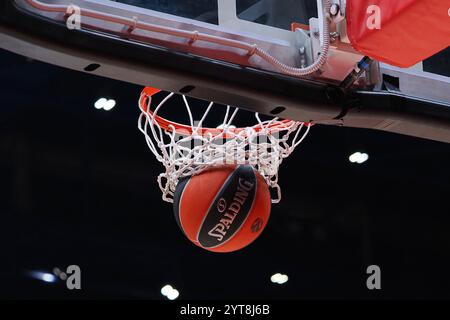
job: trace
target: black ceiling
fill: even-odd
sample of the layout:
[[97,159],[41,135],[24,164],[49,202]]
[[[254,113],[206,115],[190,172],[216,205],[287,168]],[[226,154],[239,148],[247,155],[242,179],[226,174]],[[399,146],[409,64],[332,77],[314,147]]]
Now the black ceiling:
[[[138,298],[161,299],[160,289],[166,282],[176,286],[182,299],[257,298],[272,299],[329,298],[450,298],[450,281],[447,275],[450,265],[450,206],[448,201],[450,174],[450,146],[446,144],[368,130],[316,126],[302,146],[283,164],[280,174],[283,197],[282,203],[273,206],[271,220],[260,239],[244,250],[230,254],[213,254],[195,247],[182,235],[172,215],[171,205],[162,202],[155,178],[163,168],[152,156],[136,126],[138,114],[136,102],[141,87],[59,68],[0,51],[0,248],[1,252],[0,279],[0,297],[17,298]],[[49,284],[30,278],[26,272],[33,270],[51,271],[55,267],[63,268],[73,263],[82,267],[83,290],[76,292],[68,291],[62,283]],[[382,292],[367,291],[365,268],[372,263],[382,267]],[[117,107],[110,112],[96,110],[92,105],[101,95],[117,99]],[[356,151],[368,152],[370,160],[362,165],[350,164],[347,156]],[[290,280],[284,285],[273,285],[269,277],[276,272],[286,273]]]

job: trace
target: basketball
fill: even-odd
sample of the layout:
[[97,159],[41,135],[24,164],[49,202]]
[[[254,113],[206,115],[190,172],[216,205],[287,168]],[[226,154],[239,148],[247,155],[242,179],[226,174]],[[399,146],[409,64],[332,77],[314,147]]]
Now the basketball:
[[263,177],[252,166],[242,165],[240,166],[226,166],[213,168],[196,175],[182,179],[178,184],[174,197],[174,212],[175,218],[182,231],[191,242],[204,249],[215,252],[231,252],[244,248],[255,240],[262,232],[266,225],[270,215],[271,201],[269,189]]

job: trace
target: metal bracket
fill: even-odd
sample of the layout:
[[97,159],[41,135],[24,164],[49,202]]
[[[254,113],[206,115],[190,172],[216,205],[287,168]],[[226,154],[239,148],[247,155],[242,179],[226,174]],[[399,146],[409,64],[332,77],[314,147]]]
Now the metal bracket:
[[303,68],[312,64],[314,60],[313,57],[312,42],[309,33],[303,29],[297,28],[295,31],[296,41],[296,45],[299,50],[300,58],[300,67]]
[[339,36],[340,41],[344,43],[350,43],[347,32],[346,13],[346,0],[332,0],[332,8],[330,14],[330,16],[332,21],[335,25],[335,30],[336,32]]
[[331,2],[330,17],[333,22],[337,24],[341,22],[345,19],[346,7],[346,1],[344,0],[332,0]]
[[315,18],[311,18],[309,21],[310,29],[310,36],[312,51],[312,58],[313,62],[317,60],[318,59],[322,49],[321,42],[321,33],[322,35],[319,19]]

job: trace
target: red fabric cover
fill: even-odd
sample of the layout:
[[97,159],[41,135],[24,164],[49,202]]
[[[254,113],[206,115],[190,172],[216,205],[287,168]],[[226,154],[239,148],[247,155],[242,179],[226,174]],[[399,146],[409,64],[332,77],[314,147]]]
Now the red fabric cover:
[[[450,0],[347,0],[347,26],[349,38],[353,47],[360,52],[376,60],[400,67],[409,67],[437,53],[450,45]],[[372,30],[367,27],[367,21],[373,13],[367,13],[367,8],[372,5],[377,5],[381,10],[381,28]]]

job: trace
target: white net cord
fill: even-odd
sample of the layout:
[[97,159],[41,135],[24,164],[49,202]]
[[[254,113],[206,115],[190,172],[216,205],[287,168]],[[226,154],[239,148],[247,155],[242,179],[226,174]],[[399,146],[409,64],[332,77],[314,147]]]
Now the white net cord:
[[[272,203],[278,203],[281,198],[281,191],[278,181],[278,169],[281,164],[307,136],[311,125],[300,122],[274,118],[263,122],[257,112],[254,116],[257,123],[252,127],[236,128],[232,123],[240,110],[236,108],[226,107],[222,123],[216,128],[203,128],[203,123],[214,105],[213,101],[209,104],[200,120],[195,122],[186,96],[182,96],[189,118],[189,125],[180,125],[161,118],[158,113],[174,95],[174,92],[169,94],[151,111],[152,97],[142,93],[139,106],[141,111],[138,122],[138,128],[144,135],[148,146],[158,161],[163,164],[165,171],[159,175],[157,180],[162,193],[163,200],[172,203],[175,190],[180,179],[197,174],[213,166],[234,165],[251,165],[263,176],[269,187],[273,190]],[[145,105],[141,102],[145,100]]]

